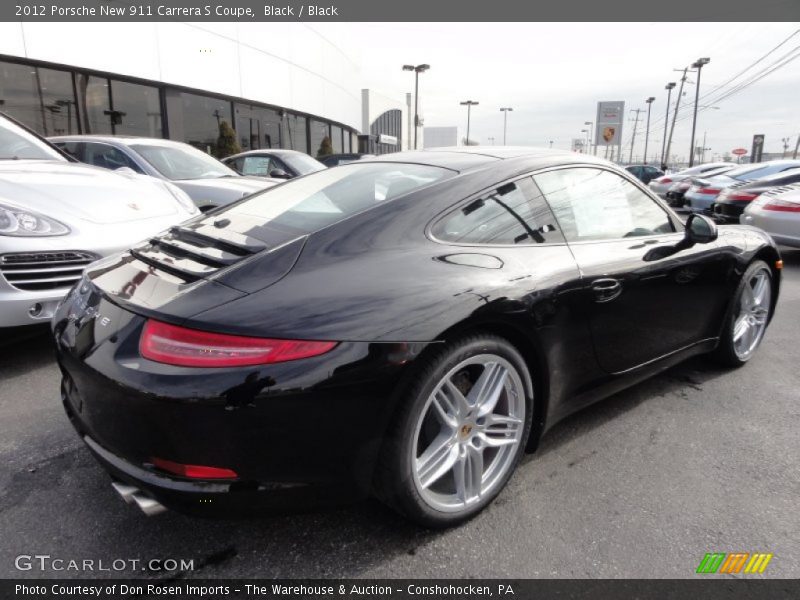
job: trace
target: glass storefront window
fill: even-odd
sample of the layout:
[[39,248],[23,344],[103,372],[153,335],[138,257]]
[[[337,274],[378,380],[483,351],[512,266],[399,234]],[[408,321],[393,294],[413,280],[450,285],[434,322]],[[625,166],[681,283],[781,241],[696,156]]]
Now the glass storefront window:
[[281,118],[278,111],[260,107],[235,104],[236,118],[236,131],[238,140],[242,150],[247,150],[265,148],[283,148],[281,136]]
[[144,85],[112,80],[111,85],[111,94],[113,110],[117,116],[113,129],[115,134],[132,135],[137,136],[162,138],[162,119],[159,92],[158,88]]
[[325,156],[332,153],[329,147],[326,152],[322,144],[323,140],[327,138],[330,140],[330,128],[328,123],[315,120],[310,120],[310,147],[312,155],[318,158]]
[[286,134],[284,137],[283,147],[308,153],[309,151],[306,134],[306,118],[302,116],[290,114],[286,114],[284,118],[284,130]]
[[112,123],[114,116],[111,110],[108,79],[79,73],[75,75],[79,109],[82,115],[83,134],[113,134]]
[[9,63],[0,62],[0,109],[44,136],[75,134],[79,132],[78,121],[71,76],[70,72]]
[[216,155],[220,124],[224,122],[230,125],[231,109],[230,102],[221,99],[182,92],[175,90],[167,90],[167,110],[170,138],[188,143],[207,153]]
[[343,152],[343,132],[341,127],[337,126],[331,126],[331,138],[333,150],[333,154],[339,154]]

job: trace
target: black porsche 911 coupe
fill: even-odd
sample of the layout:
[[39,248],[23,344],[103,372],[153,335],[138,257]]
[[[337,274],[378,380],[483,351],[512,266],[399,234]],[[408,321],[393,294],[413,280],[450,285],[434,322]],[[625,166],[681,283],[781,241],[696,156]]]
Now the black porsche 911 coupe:
[[426,526],[449,526],[471,517],[492,501],[507,483],[525,450],[532,451],[545,431],[568,414],[696,354],[710,353],[730,367],[747,363],[762,340],[778,296],[782,262],[770,237],[755,228],[717,226],[704,216],[692,215],[685,224],[626,171],[587,155],[535,149],[470,147],[379,156],[292,180],[195,219],[91,267],[61,305],[53,321],[66,412],[92,452],[111,474],[118,493],[150,515],[167,507],[198,514],[238,513],[375,495],[411,519]]

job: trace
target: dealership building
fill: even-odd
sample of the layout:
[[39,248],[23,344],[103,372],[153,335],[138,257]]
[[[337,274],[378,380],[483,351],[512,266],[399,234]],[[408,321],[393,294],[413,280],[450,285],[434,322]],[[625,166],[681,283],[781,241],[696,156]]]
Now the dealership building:
[[325,137],[330,137],[333,153],[364,151],[383,153],[407,149],[413,134],[413,97],[404,93],[395,98],[362,89],[358,59],[336,42],[307,24],[265,28],[257,24],[227,23],[95,23],[0,23],[0,109],[45,136],[76,134],[109,134],[167,138],[187,142],[214,155],[222,121],[231,124],[242,149],[273,148],[295,149],[316,156]]

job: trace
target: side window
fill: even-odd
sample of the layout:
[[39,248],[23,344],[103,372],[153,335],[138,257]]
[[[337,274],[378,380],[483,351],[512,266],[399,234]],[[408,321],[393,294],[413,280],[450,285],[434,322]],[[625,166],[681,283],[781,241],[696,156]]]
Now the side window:
[[670,233],[675,230],[667,214],[659,205],[630,182],[612,172],[591,168],[570,168],[535,174],[534,179],[549,203],[568,241],[578,241],[612,239]]
[[84,147],[84,162],[100,167],[113,170],[123,167],[127,167],[141,174],[141,169],[121,151],[109,145],[98,143],[86,143]]
[[438,221],[431,229],[432,235],[442,241],[469,244],[496,244],[520,245],[550,242],[558,243],[565,241],[557,229],[555,220],[546,203],[530,179],[526,178],[499,187],[491,192],[461,206]]
[[271,158],[264,156],[246,156],[244,159],[243,164],[240,170],[243,175],[263,176],[267,177],[272,169],[271,164]]
[[55,142],[56,146],[63,151],[69,154],[76,159],[82,162],[85,162],[83,158],[83,144],[79,142],[75,142],[71,141],[67,142],[59,142]]

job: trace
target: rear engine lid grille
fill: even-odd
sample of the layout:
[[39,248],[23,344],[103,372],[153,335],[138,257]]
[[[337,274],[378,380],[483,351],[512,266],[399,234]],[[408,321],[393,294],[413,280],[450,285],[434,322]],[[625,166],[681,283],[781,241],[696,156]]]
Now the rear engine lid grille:
[[83,251],[61,251],[56,252],[12,253],[0,256],[0,272],[10,285],[18,289],[26,291],[37,291],[64,288],[69,288],[79,280],[85,267],[100,257],[92,253]]
[[800,183],[791,184],[772,188],[763,193],[764,195],[773,196],[787,192],[796,190],[800,190]]
[[131,254],[142,262],[190,282],[209,277],[221,269],[231,266],[246,258],[268,248],[266,244],[254,238],[207,224],[200,224],[186,227],[176,226],[163,235],[152,239],[132,249]]

